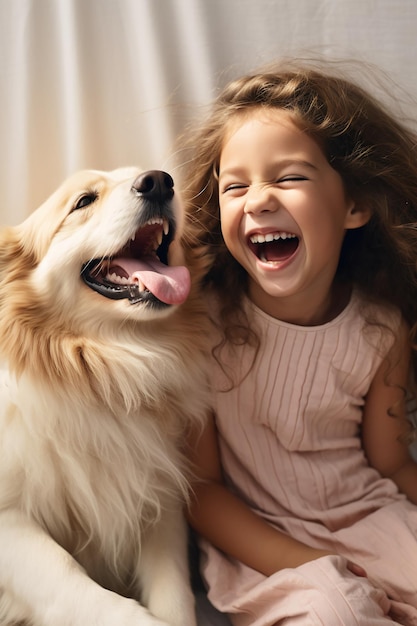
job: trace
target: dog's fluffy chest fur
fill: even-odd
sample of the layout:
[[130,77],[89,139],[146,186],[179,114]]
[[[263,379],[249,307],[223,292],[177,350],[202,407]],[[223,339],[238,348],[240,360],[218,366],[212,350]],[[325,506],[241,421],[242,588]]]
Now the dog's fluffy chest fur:
[[[42,387],[42,394],[37,393],[38,385],[23,376],[18,382],[5,371],[1,371],[0,402],[5,412],[5,420],[0,422],[1,454],[6,463],[0,469],[0,491],[7,494],[9,483],[14,484],[4,505],[21,509],[47,529],[51,536],[77,558],[100,581],[102,569],[90,561],[106,562],[107,568],[116,569],[137,558],[142,536],[161,514],[161,508],[173,506],[176,493],[186,494],[185,470],[180,448],[178,422],[171,413],[179,407],[166,407],[166,427],[163,434],[155,427],[156,411],[140,402],[128,412],[121,410],[116,415],[108,407],[85,404],[82,397],[57,395],[57,389]],[[116,571],[118,575],[126,576],[130,572]],[[89,559],[82,558],[85,550]]]

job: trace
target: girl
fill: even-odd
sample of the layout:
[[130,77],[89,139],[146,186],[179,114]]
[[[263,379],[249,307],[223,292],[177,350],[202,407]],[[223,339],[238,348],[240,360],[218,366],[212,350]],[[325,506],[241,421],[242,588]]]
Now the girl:
[[192,526],[203,538],[203,573],[212,603],[229,616],[235,626],[299,625],[326,626],[417,624],[417,466],[409,454],[410,431],[406,417],[417,323],[417,138],[362,89],[350,81],[308,66],[285,65],[232,82],[220,95],[207,122],[192,140],[193,151],[188,180],[188,201],[193,205],[198,239],[209,264],[206,286],[214,324],[212,369],[213,415],[202,436],[192,443],[197,476],[189,516]]

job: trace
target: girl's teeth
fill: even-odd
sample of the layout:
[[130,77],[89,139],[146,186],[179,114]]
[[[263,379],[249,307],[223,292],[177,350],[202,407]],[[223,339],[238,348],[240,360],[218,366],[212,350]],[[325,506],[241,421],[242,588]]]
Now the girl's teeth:
[[251,243],[258,244],[256,243],[262,244],[260,243],[270,242],[276,240],[282,239],[284,240],[288,238],[294,238],[297,236],[293,234],[285,232],[280,232],[278,233],[269,233],[265,235],[260,234],[260,233],[252,235],[250,238]]

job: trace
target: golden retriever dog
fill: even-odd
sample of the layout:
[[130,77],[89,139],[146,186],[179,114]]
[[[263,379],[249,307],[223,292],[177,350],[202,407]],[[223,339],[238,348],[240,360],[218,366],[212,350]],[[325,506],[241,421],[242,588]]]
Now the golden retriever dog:
[[5,361],[0,381],[0,622],[2,626],[194,626],[194,598],[189,585],[183,505],[187,495],[186,433],[203,421],[205,410],[205,317],[192,274],[184,265],[184,212],[170,176],[158,170],[143,172],[133,167],[108,172],[86,171],[74,175],[20,225],[0,231],[0,357]]

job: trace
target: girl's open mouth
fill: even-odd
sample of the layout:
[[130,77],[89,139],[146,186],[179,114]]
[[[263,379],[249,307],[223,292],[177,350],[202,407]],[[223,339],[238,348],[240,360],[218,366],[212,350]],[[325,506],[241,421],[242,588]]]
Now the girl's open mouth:
[[294,254],[298,247],[299,243],[299,238],[295,234],[286,232],[276,232],[263,235],[259,233],[255,233],[250,236],[248,243],[250,249],[262,262],[282,262],[288,259]]

